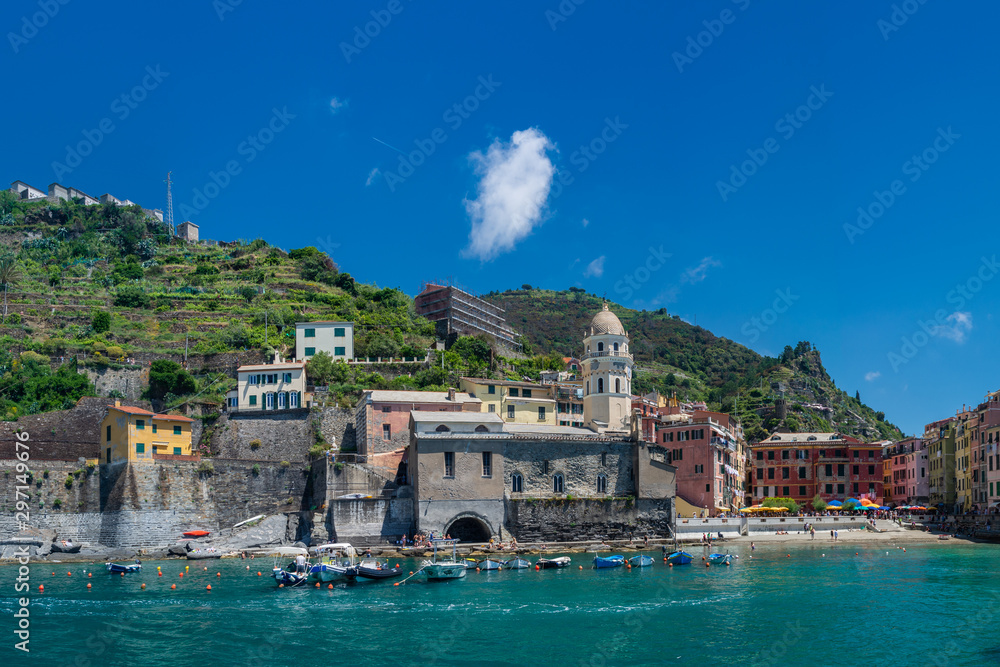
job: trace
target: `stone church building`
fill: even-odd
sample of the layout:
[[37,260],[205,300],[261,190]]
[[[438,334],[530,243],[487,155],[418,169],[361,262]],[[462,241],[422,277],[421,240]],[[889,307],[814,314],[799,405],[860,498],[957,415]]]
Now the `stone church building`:
[[493,536],[558,540],[624,536],[625,531],[663,535],[669,533],[676,486],[675,467],[667,463],[666,449],[644,442],[640,435],[640,420],[631,407],[631,386],[634,362],[629,349],[629,337],[617,316],[605,306],[592,320],[583,338],[584,427],[506,423],[496,413],[417,411],[410,412],[410,445],[407,466],[414,493],[415,529],[421,533],[449,534],[462,540],[485,541]]

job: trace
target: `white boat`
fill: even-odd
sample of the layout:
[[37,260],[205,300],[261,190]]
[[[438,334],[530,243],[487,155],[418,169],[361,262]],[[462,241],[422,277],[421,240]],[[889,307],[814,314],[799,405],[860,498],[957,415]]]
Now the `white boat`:
[[316,555],[320,557],[319,562],[313,564],[309,572],[311,576],[322,582],[328,582],[345,576],[357,565],[355,548],[350,543],[333,543],[319,546],[314,549]]
[[[432,543],[434,551],[432,559],[424,561],[421,568],[429,580],[442,580],[466,577],[467,569],[465,562],[457,560],[457,539],[434,539]],[[452,549],[451,559],[438,559],[438,547],[447,547],[449,544]]]

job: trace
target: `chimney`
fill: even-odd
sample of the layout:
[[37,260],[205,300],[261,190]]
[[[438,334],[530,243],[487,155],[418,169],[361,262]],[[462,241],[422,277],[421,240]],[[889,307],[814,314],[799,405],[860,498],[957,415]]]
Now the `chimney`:
[[449,387],[448,392],[448,400],[451,401],[455,401],[456,399],[456,390],[453,388]]
[[115,407],[120,407],[121,405],[121,400],[116,398],[114,402]]
[[273,364],[279,364],[281,363],[280,352],[276,350],[274,354]]

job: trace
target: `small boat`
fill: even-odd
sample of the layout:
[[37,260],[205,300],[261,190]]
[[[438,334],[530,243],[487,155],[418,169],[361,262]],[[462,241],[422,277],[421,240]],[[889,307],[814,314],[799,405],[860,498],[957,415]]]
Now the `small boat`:
[[648,567],[653,565],[654,561],[652,557],[645,555],[638,555],[632,557],[628,559],[630,566],[635,567]]
[[398,565],[394,567],[389,567],[388,562],[382,562],[372,559],[366,559],[354,566],[346,569],[344,575],[349,579],[354,579],[358,577],[369,579],[383,579],[392,578],[401,575],[403,571]]
[[316,554],[321,557],[320,563],[316,563],[310,568],[309,573],[312,577],[322,582],[328,582],[346,576],[347,571],[356,566],[356,551],[350,543],[337,543],[335,544],[326,544],[315,548]]
[[613,555],[605,557],[598,556],[593,559],[594,567],[598,569],[605,568],[613,568],[622,566],[624,564],[625,560],[624,556],[620,555]]
[[298,573],[285,570],[279,567],[274,567],[271,574],[278,584],[291,587],[296,587],[305,584],[308,578],[308,573]]
[[728,565],[731,561],[731,554],[726,554],[714,553],[707,556],[707,561],[712,564],[724,564]]
[[191,560],[210,559],[217,559],[222,557],[222,551],[214,548],[206,548],[204,549],[198,549],[188,552],[186,557]]
[[[432,543],[434,551],[431,559],[423,562],[421,569],[430,581],[462,578],[466,576],[468,568],[466,563],[457,560],[457,539],[433,539]],[[438,559],[438,547],[447,547],[449,544],[452,548],[452,554],[450,559]]]
[[476,570],[479,566],[479,562],[472,558],[466,558],[461,561],[465,566],[468,570]]
[[488,571],[500,570],[504,564],[502,562],[496,561],[490,559],[486,559],[479,562],[477,567],[481,570]]
[[520,558],[514,558],[509,560],[504,563],[504,569],[531,569],[531,564],[528,560]]
[[202,530],[196,530],[192,531],[189,531],[182,534],[185,537],[204,537],[210,535],[210,531]]
[[693,556],[686,552],[680,551],[676,551],[667,555],[666,557],[668,564],[681,565],[690,564],[693,558]]
[[543,569],[565,568],[569,565],[571,561],[570,557],[565,556],[549,559],[543,558],[538,560],[536,563],[536,567]]
[[113,573],[129,573],[141,571],[141,563],[123,564],[108,562],[106,564],[106,571]]

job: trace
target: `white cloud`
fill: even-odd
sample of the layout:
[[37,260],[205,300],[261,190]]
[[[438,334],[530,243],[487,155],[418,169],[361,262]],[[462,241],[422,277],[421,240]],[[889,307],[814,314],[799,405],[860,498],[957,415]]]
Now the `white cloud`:
[[346,99],[342,100],[336,97],[333,97],[330,102],[330,109],[332,113],[336,113],[343,108],[347,106],[348,102]]
[[869,372],[865,374],[864,379],[869,382],[871,382],[881,376],[880,371],[872,371],[874,372]]
[[365,183],[366,187],[371,185],[375,178],[379,175],[380,171],[378,167],[374,167],[371,171],[368,176]]
[[711,257],[705,257],[697,267],[687,269],[681,277],[681,281],[692,284],[696,284],[706,279],[709,268],[722,266],[722,263]]
[[469,156],[481,178],[477,188],[478,195],[475,200],[465,200],[466,209],[472,224],[468,246],[462,254],[487,261],[514,249],[517,243],[529,235],[534,228],[542,223],[555,168],[546,153],[555,147],[545,134],[534,128],[514,132],[508,144],[495,139],[485,154],[477,151]]
[[933,335],[949,339],[959,344],[964,344],[968,333],[973,329],[972,316],[970,312],[956,311],[947,317],[946,321],[952,324],[945,324],[939,325],[933,330]]
[[604,264],[606,256],[602,255],[589,263],[583,273],[584,277],[602,277],[604,272]]
[[582,220],[582,225],[585,229],[589,224],[589,220],[585,218],[583,219]]

